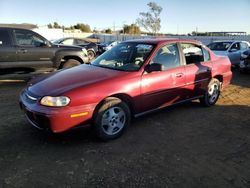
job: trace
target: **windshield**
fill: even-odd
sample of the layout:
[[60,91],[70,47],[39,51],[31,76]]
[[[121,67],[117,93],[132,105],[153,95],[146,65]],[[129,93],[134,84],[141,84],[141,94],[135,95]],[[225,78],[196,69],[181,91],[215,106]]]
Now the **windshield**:
[[212,43],[207,46],[212,50],[219,51],[225,51],[231,46],[232,42],[214,42],[216,43]]
[[124,71],[136,71],[140,69],[140,68],[148,57],[152,50],[154,46],[152,44],[132,43],[120,43],[111,49],[100,56],[94,61],[90,64],[97,66],[112,69]]

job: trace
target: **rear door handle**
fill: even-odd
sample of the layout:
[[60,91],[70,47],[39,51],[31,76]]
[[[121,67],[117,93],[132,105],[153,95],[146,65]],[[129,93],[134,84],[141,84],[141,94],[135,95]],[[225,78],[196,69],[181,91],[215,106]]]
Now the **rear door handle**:
[[177,73],[176,76],[178,78],[182,77],[184,74],[182,73]]
[[21,53],[27,53],[27,50],[25,49],[19,49],[18,52]]

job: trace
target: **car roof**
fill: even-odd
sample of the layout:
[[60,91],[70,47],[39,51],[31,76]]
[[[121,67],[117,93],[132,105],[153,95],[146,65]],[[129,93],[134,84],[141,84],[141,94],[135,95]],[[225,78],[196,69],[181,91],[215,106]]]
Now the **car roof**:
[[27,30],[31,31],[31,29],[20,28],[16,27],[1,27],[0,25],[0,29],[5,30],[14,30],[18,29],[19,30],[23,30],[27,31]]
[[154,45],[159,44],[166,43],[177,42],[181,42],[185,43],[185,42],[189,43],[202,44],[200,41],[192,40],[188,39],[184,39],[168,38],[159,38],[153,39],[155,38],[151,38],[147,39],[136,39],[125,41],[123,42],[130,42],[141,43],[156,44]]

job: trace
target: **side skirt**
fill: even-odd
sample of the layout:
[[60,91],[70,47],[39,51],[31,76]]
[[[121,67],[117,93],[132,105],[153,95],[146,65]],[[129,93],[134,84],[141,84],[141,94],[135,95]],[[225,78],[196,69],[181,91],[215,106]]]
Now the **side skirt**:
[[199,99],[203,97],[203,95],[199,96],[192,98],[180,101],[172,104],[166,105],[150,110],[140,113],[134,115],[135,118],[151,113],[155,112],[162,109],[170,106],[174,106],[180,104],[194,100]]

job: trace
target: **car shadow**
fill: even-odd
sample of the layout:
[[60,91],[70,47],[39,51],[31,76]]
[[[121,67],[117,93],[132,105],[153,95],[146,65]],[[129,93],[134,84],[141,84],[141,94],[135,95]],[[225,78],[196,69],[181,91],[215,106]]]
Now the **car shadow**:
[[232,69],[233,74],[233,78],[232,79],[231,84],[239,86],[244,87],[250,88],[250,81],[249,83],[250,77],[250,73],[240,73],[239,69],[235,68]]

